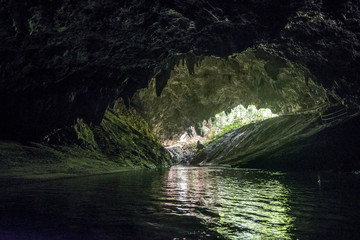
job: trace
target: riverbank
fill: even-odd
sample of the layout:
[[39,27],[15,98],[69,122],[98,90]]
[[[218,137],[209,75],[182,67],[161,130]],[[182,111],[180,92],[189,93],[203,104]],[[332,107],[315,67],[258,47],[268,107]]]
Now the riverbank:
[[26,179],[48,179],[77,176],[110,173],[140,168],[153,168],[169,166],[173,164],[169,153],[161,146],[156,138],[150,131],[146,122],[137,114],[135,110],[126,108],[120,99],[112,107],[107,109],[100,124],[96,125],[78,119],[72,126],[56,129],[39,142],[22,142],[0,141],[0,177]]
[[35,180],[46,179],[56,179],[60,178],[81,176],[88,175],[113,173],[142,168],[155,168],[155,165],[149,164],[145,161],[141,163],[133,163],[130,159],[126,161],[121,161],[115,156],[111,157],[97,151],[91,151],[75,145],[69,146],[60,146],[48,145],[37,143],[28,143],[24,144],[16,142],[6,142],[2,141],[0,144],[0,178],[13,179]]

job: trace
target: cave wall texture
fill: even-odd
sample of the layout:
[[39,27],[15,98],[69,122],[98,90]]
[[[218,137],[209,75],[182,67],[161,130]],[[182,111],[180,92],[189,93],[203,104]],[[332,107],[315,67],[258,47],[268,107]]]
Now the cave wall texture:
[[211,142],[207,148],[196,153],[192,160],[192,164],[208,165],[217,164],[226,164],[235,167],[268,169],[277,170],[281,169],[292,170],[326,170],[345,171],[349,172],[360,168],[360,164],[358,144],[360,140],[360,128],[359,130],[360,119],[359,115],[346,117],[342,119],[337,119],[331,122],[326,123],[320,119],[318,114],[309,113],[298,115],[286,115],[247,125],[234,130]]
[[90,124],[100,124],[107,108],[115,100],[122,96],[127,101],[137,89],[146,87],[151,78],[155,76],[157,95],[164,88],[172,70],[181,59],[186,59],[191,70],[198,56],[215,56],[224,57],[241,52],[250,47],[262,49],[277,56],[284,57],[309,69],[314,81],[337,94],[348,102],[359,103],[359,43],[360,13],[358,0],[333,1],[329,0],[316,1],[308,0],[274,0],[270,1],[258,0],[244,1],[226,0],[222,1],[164,0],[130,0],[124,1],[106,0],[102,1],[68,0],[60,1],[46,0],[0,0],[0,137],[4,139],[27,140],[40,140],[55,129],[72,125],[79,118]]
[[190,72],[188,68],[188,63],[185,59],[175,66],[159,97],[156,93],[156,79],[152,79],[148,88],[138,90],[135,94],[131,103],[149,123],[152,130],[162,141],[171,140],[179,140],[181,135],[192,126],[198,126],[204,121],[223,111],[227,111],[241,104],[245,106],[254,105],[258,108],[270,108],[274,113],[283,114],[304,112],[328,104],[329,98],[340,98],[336,96],[332,96],[322,87],[315,84],[309,74],[309,70],[293,64],[289,61],[267,53],[261,49],[248,49],[239,54],[234,54],[228,58],[210,57],[206,56],[200,59]]

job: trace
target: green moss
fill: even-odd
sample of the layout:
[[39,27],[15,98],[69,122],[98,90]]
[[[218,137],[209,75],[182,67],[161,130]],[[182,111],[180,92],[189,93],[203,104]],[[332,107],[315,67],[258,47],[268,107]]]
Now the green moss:
[[160,145],[158,140],[151,132],[146,122],[132,109],[127,110],[121,100],[106,110],[102,122],[96,126],[88,124],[79,118],[73,126],[59,129],[48,135],[45,139],[46,143],[40,144],[33,144],[26,146],[16,143],[0,143],[0,165],[3,167],[0,170],[0,176],[7,176],[25,178],[47,178],[116,172],[134,168],[152,168],[172,165],[172,161],[168,152]]
[[82,119],[77,119],[77,121],[75,125],[74,124],[74,129],[77,135],[77,139],[82,142],[82,143],[87,145],[90,149],[96,149],[97,145],[97,144],[95,141],[94,135],[92,130],[89,125],[85,123]]
[[[111,159],[123,165],[132,166],[143,166],[148,167],[165,166],[171,164],[170,158],[168,154],[159,143],[155,136],[151,132],[146,122],[132,109],[127,110],[121,102],[116,102],[112,108],[108,108],[100,125],[91,129],[94,135],[94,139],[100,151]],[[86,136],[89,137],[88,133]]]

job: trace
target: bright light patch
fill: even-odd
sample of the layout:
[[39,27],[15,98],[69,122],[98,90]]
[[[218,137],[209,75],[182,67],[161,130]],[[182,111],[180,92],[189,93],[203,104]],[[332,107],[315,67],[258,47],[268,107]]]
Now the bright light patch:
[[204,136],[207,136],[211,138],[220,135],[224,134],[236,128],[252,123],[262,121],[266,119],[278,116],[277,114],[273,114],[270,109],[262,108],[258,109],[253,105],[249,105],[247,109],[242,105],[237,105],[239,106],[234,107],[231,111],[227,113],[224,111],[215,115],[215,117],[211,118],[207,121],[203,121],[202,128]]
[[249,105],[246,109],[243,105],[239,105],[228,111],[223,111],[208,119],[199,124],[197,130],[194,126],[190,126],[187,131],[183,132],[180,136],[178,143],[183,144],[200,141],[202,143],[207,142],[214,138],[222,135],[232,130],[243,126],[251,123],[258,122],[262,121],[266,119],[278,116],[277,114],[273,114],[270,109],[262,108],[258,109],[253,105]]

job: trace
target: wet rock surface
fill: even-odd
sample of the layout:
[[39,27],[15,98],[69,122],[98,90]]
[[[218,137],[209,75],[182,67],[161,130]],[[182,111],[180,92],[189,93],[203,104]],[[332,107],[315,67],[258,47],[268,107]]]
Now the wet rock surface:
[[360,168],[359,150],[356,144],[359,140],[359,115],[350,116],[337,119],[331,122],[324,122],[318,114],[305,114],[301,115],[291,115],[268,119],[262,122],[248,125],[229,132],[219,139],[210,144],[207,148],[195,155],[190,164],[210,165],[225,164],[235,167],[256,168],[298,170],[321,169],[325,169],[341,171],[349,171]]

